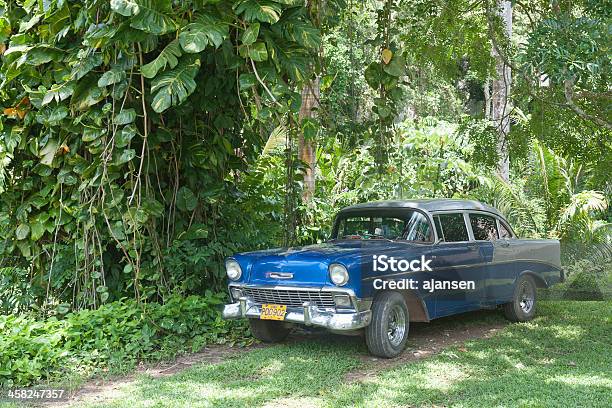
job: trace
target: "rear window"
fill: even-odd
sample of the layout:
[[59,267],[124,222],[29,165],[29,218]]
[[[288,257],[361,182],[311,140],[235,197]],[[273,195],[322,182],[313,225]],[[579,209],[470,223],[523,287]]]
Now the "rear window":
[[463,215],[462,213],[456,213],[452,214],[441,214],[433,216],[439,238],[444,242],[452,242],[469,241],[468,234]]
[[470,221],[475,240],[480,240],[489,241],[498,239],[498,235],[496,221],[494,217],[486,215],[480,214],[469,214]]

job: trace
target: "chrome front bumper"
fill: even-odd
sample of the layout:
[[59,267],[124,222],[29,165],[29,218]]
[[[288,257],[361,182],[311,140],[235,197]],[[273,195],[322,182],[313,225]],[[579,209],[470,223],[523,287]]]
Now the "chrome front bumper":
[[[284,321],[288,322],[321,327],[333,330],[355,330],[365,327],[371,323],[371,310],[339,312],[335,312],[328,309],[319,309],[318,307],[312,306],[309,302],[305,302],[302,307],[288,307]],[[260,318],[261,310],[261,305],[254,303],[245,297],[241,297],[238,302],[225,305],[223,311],[223,318],[227,319],[248,318]]]

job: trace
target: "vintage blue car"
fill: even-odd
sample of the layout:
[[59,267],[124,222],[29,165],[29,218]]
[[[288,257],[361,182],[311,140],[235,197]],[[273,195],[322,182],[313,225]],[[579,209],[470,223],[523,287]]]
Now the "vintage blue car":
[[448,199],[372,202],[343,208],[335,218],[331,239],[323,244],[294,248],[284,248],[236,254],[225,261],[232,304],[225,305],[223,312],[225,318],[248,318],[253,335],[264,342],[283,341],[294,323],[322,327],[335,332],[348,334],[363,330],[368,348],[373,355],[389,358],[399,355],[405,347],[410,322],[428,322],[433,319],[474,310],[502,307],[507,318],[513,321],[526,321],[533,318],[536,308],[536,288],[549,286],[565,279],[560,264],[560,245],[556,240],[518,238],[509,224],[496,209],[476,201]]

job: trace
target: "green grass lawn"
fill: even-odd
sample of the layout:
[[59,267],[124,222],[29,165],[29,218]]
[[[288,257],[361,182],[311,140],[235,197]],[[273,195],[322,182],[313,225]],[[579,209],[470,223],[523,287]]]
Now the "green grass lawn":
[[[293,400],[292,406],[371,406],[538,407],[612,407],[612,301],[602,302],[541,302],[537,319],[531,322],[509,325],[490,338],[469,341],[462,346],[449,348],[437,355],[381,372],[363,382],[348,383],[343,380],[346,373],[363,365],[362,356],[368,353],[359,339],[334,336],[242,352],[238,349],[235,357],[216,365],[202,364],[168,377],[152,378],[144,376],[111,392],[106,400],[87,403],[80,406],[139,407],[173,407],[196,406],[209,407],[282,406]],[[501,313],[489,312],[482,314],[467,314],[434,322],[434,328],[482,323],[482,318],[491,322],[502,321]]]
[[362,405],[367,406],[403,406],[514,407],[612,407],[612,302],[552,302],[541,304],[538,317],[533,322],[509,325],[495,337],[467,342],[462,352],[456,348],[448,350],[432,358],[398,368],[385,373],[365,384],[343,386],[339,391],[326,396],[325,403],[336,406]]

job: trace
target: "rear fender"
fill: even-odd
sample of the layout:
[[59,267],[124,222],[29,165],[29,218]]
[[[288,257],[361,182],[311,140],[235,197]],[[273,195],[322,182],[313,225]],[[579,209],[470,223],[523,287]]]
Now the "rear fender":
[[521,272],[515,281],[514,284],[516,287],[516,283],[521,276],[531,276],[535,282],[536,283],[536,287],[541,288],[547,288],[550,286],[549,285],[545,279],[539,274],[529,270],[524,270],[526,271]]

